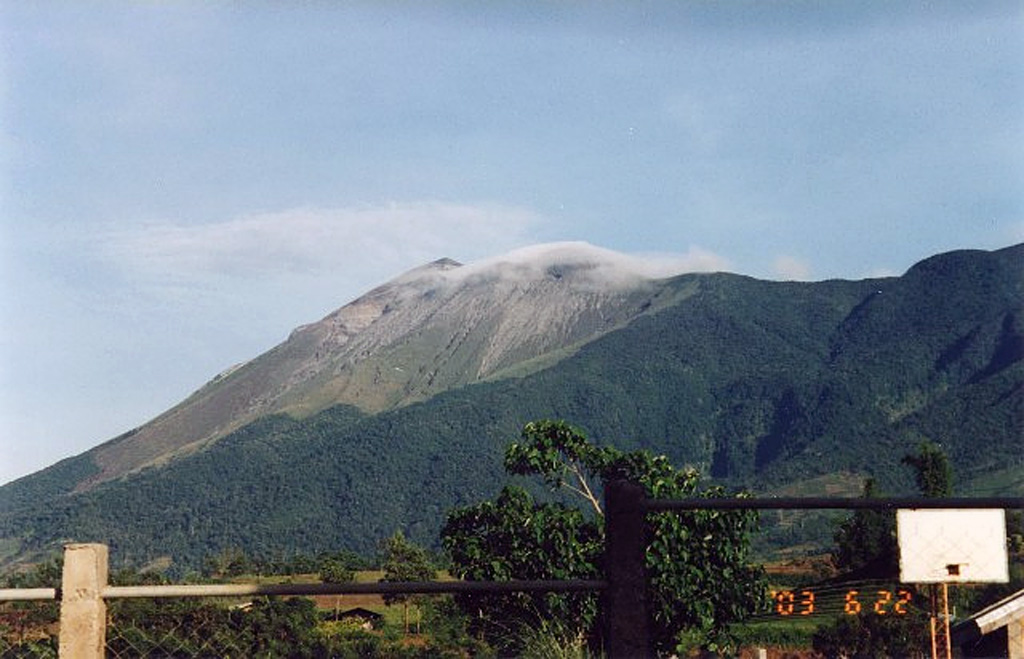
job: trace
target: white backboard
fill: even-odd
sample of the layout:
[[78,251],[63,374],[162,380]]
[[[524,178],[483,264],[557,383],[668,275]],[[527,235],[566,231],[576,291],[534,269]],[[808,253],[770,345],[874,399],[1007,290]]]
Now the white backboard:
[[930,509],[926,510],[897,510],[897,526],[900,554],[900,580],[904,583],[952,583],[1005,582],[1009,581],[1005,518],[1004,510],[987,510]]

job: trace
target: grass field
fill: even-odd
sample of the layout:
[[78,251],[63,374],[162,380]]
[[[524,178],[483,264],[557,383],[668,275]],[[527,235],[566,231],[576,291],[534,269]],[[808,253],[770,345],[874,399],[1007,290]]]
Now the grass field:
[[[344,595],[319,595],[311,598],[320,609],[329,617],[331,611],[340,614],[355,608],[362,608],[383,615],[384,628],[399,631],[404,629],[404,608],[402,604],[387,605],[380,594],[346,594]],[[263,577],[259,582],[266,583],[319,583],[319,577],[315,573],[285,577]],[[384,573],[378,570],[356,571],[355,583],[375,583],[383,579]],[[409,620],[411,629],[415,631],[417,622],[422,622],[422,611],[414,604],[409,605]],[[452,578],[446,573],[442,572],[437,575],[438,580],[448,580]],[[253,578],[248,577],[250,583]]]
[[957,485],[958,493],[967,496],[1024,496],[1024,465],[1017,465],[986,474]]

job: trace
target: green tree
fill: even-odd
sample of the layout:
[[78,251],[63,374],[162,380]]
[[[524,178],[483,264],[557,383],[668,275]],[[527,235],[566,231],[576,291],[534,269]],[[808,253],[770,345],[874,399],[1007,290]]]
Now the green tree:
[[429,598],[424,602],[424,621],[429,634],[429,646],[432,656],[458,658],[487,656],[487,647],[479,639],[469,635],[470,619],[463,607],[459,606],[454,597],[450,595],[442,595]]
[[[426,550],[408,541],[400,531],[396,531],[391,537],[382,541],[380,546],[381,564],[384,574],[384,581],[392,582],[413,581],[429,581],[436,577],[436,569],[430,560]],[[419,601],[414,595],[384,594],[385,604],[401,603],[403,607],[404,632],[409,632],[409,603]]]
[[239,576],[251,570],[253,566],[251,561],[242,549],[235,547],[227,547],[217,554],[207,558],[204,563],[204,572],[209,576],[215,579],[222,579]]
[[349,567],[342,561],[333,557],[327,557],[321,561],[319,572],[322,583],[338,584],[351,582],[355,580],[355,571]]
[[243,612],[232,612],[238,624],[242,625],[241,645],[246,646],[248,657],[301,657],[316,656],[317,637],[315,632],[318,621],[318,617],[314,602],[307,598],[267,598],[256,600],[248,610]]
[[[505,466],[509,474],[538,475],[552,488],[580,496],[593,515],[562,504],[536,504],[523,489],[506,487],[495,501],[452,512],[441,536],[458,577],[476,579],[594,578],[599,572],[603,543],[603,520],[597,485],[621,478],[640,484],[651,498],[667,498],[726,495],[721,487],[701,487],[699,474],[694,469],[676,469],[666,458],[643,451],[626,452],[590,443],[583,432],[561,421],[539,421],[525,424],[521,440],[506,449]],[[750,533],[756,525],[756,514],[750,511],[695,511],[683,513],[660,513],[648,515],[651,541],[646,552],[654,643],[660,651],[673,652],[684,636],[698,646],[723,647],[729,624],[752,614],[765,594],[762,570],[747,564]],[[544,614],[559,619],[565,628],[583,634],[590,632],[596,619],[596,602],[583,596],[550,595],[532,596],[509,597],[501,611],[503,621],[515,620],[528,627]]]
[[[452,511],[442,532],[443,544],[450,557],[453,571],[459,578],[476,581],[501,581],[515,579],[591,579],[599,576],[602,535],[599,525],[578,509],[555,503],[538,504],[528,492],[518,487],[505,487],[495,500]],[[560,620],[578,642],[584,643],[594,624],[597,613],[597,597],[591,594],[556,595],[552,594],[511,593],[502,595],[462,596],[456,599],[468,616],[470,633],[481,636],[494,647],[513,655],[521,654],[522,632],[550,620]]]
[[[898,548],[895,530],[895,514],[891,511],[867,509],[859,509],[837,529],[834,538],[836,545],[834,560],[837,570],[857,578],[894,578],[898,573]],[[876,498],[878,494],[876,482],[871,477],[864,482],[863,498]]]
[[919,446],[917,455],[906,455],[901,461],[914,469],[916,483],[922,496],[933,498],[947,497],[953,494],[953,479],[951,466],[945,452],[937,445],[929,441],[924,441]]

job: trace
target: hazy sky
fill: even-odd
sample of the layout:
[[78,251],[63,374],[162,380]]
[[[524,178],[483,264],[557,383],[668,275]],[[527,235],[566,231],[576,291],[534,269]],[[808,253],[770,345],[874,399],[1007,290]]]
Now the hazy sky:
[[646,2],[396,2],[70,2],[0,3],[0,483],[33,471],[142,424],[230,365],[253,357],[376,284],[442,255],[469,262],[535,243],[578,239],[608,249],[774,278],[822,279],[897,274],[927,255],[958,248],[998,248],[1024,240],[1024,2],[761,0]]

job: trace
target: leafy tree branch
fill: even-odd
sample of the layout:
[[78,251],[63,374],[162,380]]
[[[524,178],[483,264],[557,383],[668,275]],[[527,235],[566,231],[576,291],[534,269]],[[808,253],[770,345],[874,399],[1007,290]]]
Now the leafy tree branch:
[[[702,487],[697,470],[675,468],[666,457],[643,451],[625,452],[592,444],[582,431],[562,421],[543,420],[525,424],[520,441],[507,446],[504,465],[510,474],[539,476],[552,490],[564,489],[579,496],[597,516],[589,521],[579,509],[552,503],[538,504],[523,488],[505,487],[496,500],[452,511],[441,536],[456,575],[468,579],[549,579],[594,578],[601,573],[604,537],[602,508],[595,483],[624,478],[643,486],[648,497],[665,498],[727,495],[721,487]],[[695,646],[682,644],[684,638],[699,646],[721,649],[728,644],[728,625],[753,613],[765,592],[762,569],[747,564],[750,536],[758,521],[753,511],[697,511],[648,514],[651,541],[646,554],[653,637],[659,651],[670,653]],[[593,595],[517,595],[460,599],[481,635],[509,652],[522,650],[506,633],[510,621],[519,621],[524,628],[543,619],[556,619],[572,636],[596,641],[597,600]]]

